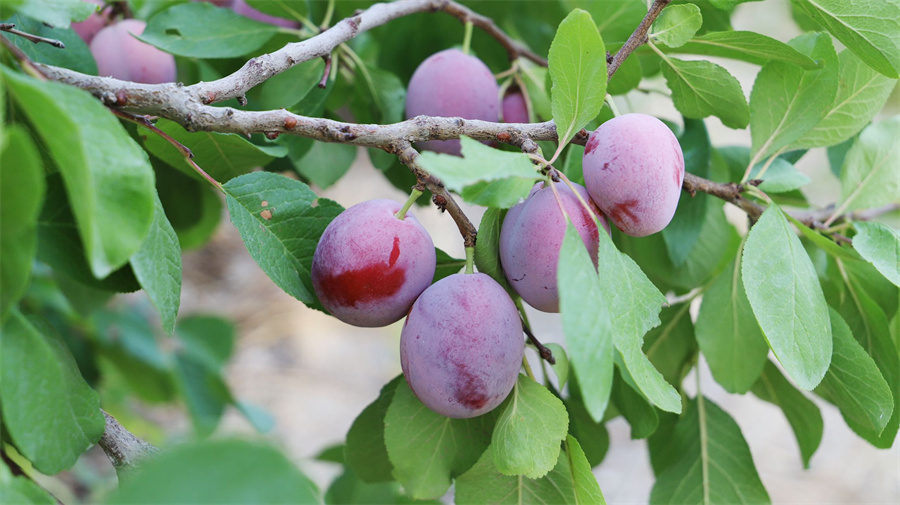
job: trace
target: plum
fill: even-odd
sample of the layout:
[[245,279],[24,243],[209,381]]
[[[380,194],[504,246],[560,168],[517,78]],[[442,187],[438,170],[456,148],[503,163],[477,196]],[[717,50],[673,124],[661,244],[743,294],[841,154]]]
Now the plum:
[[[552,189],[540,183],[533,187],[527,199],[510,209],[501,227],[499,246],[501,262],[506,278],[515,291],[532,307],[545,312],[559,312],[559,298],[557,284],[557,271],[560,251],[567,224]],[[593,218],[580,202],[573,191],[564,183],[560,182],[555,184],[564,208],[575,226],[596,266],[598,247],[598,228]],[[576,189],[608,232],[609,228],[601,213],[591,201],[584,187],[574,184]]]
[[175,60],[172,55],[143,42],[132,36],[142,34],[146,26],[145,22],[133,19],[128,19],[106,27],[99,31],[89,45],[98,67],[99,76],[110,76],[119,79],[149,84],[154,84],[174,81],[176,76]]
[[[496,122],[499,118],[500,103],[498,86],[494,77],[489,68],[478,58],[468,55],[457,49],[449,49],[433,54],[422,62],[415,71],[409,83],[406,104],[406,117],[411,118],[420,115],[447,117],[457,117]],[[419,143],[419,148],[447,154],[460,155],[461,149],[459,139],[443,141],[436,140]]]
[[[71,25],[73,30],[89,45],[97,33],[109,23],[109,9],[102,9],[91,14],[85,21],[74,23]],[[101,0],[85,0],[102,7],[105,3]]]
[[253,8],[246,3],[246,0],[234,0],[231,6],[232,10],[238,14],[260,22],[266,23],[285,28],[298,28],[298,23],[292,20],[278,17],[267,14]]
[[674,215],[680,196],[684,175],[684,160],[681,147],[676,137],[666,125],[653,116],[634,113],[616,117],[600,125],[590,136],[586,144],[583,159],[585,185],[592,199],[617,228],[629,235],[639,237],[646,236],[660,231],[666,227]]
[[455,418],[470,418],[489,412],[503,402],[515,384],[522,361],[524,350],[523,328],[515,305],[504,289],[488,275],[457,273],[442,279],[425,290],[413,305],[401,331],[400,352],[402,370],[411,390],[427,407],[444,416]]
[[503,121],[507,123],[529,123],[529,115],[528,108],[523,94],[518,90],[513,90],[506,94],[502,102],[502,107]]
[[407,213],[402,221],[394,215],[403,207],[400,203],[390,200],[379,199],[359,203],[342,212],[327,227],[319,241],[313,257],[311,276],[315,291],[321,303],[333,316],[349,324],[364,327],[384,326],[399,320],[406,314],[417,297],[431,284],[436,268],[435,248],[429,235],[414,216]]

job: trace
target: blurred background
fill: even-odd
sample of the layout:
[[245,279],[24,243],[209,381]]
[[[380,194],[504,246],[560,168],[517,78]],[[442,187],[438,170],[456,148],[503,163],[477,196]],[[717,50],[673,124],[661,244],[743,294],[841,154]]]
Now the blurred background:
[[[236,325],[235,352],[226,367],[226,380],[236,398],[261,408],[272,417],[268,436],[324,490],[338,474],[339,466],[314,460],[324,449],[342,443],[352,421],[378,394],[381,386],[400,373],[398,345],[402,322],[384,328],[364,329],[348,326],[293,299],[273,284],[252,260],[225,212],[213,239],[204,248],[185,254],[181,315],[221,314]],[[818,400],[824,419],[824,438],[808,469],[804,469],[794,436],[781,410],[752,395],[729,395],[713,381],[704,363],[700,365],[702,391],[731,415],[742,429],[761,477],[774,503],[866,503],[879,504],[900,503],[900,443],[887,450],[877,450],[849,430],[836,408]],[[608,503],[646,503],[654,481],[644,440],[631,440],[629,426],[620,418],[609,422],[610,448],[603,463],[594,470]],[[190,420],[183,408],[153,405],[133,399],[119,399],[135,413],[121,421],[138,435],[158,445],[169,445],[190,435]],[[390,184],[369,161],[366,151],[360,150],[349,174],[333,186],[315,192],[346,207],[373,198],[390,198],[403,202],[407,195]],[[67,504],[76,496],[90,502],[99,496],[79,495],[79,483],[99,484],[100,493],[115,486],[114,472],[104,454],[96,447],[60,480],[49,480],[44,484]],[[786,41],[800,32],[791,20],[789,1],[771,1],[738,5],[733,21],[734,28],[752,30]],[[840,194],[839,183],[829,169],[823,148],[806,154],[796,166],[813,180],[804,190],[812,204],[828,205]],[[458,258],[464,257],[463,244],[450,217],[429,206],[412,210],[432,236],[437,247]],[[666,97],[634,91],[615,100],[620,112],[645,112],[679,123],[680,117]],[[563,342],[560,317],[531,310],[529,314],[536,335],[544,342]],[[750,145],[749,132],[726,129],[715,117],[706,120],[713,146]],[[730,60],[714,60],[737,76],[747,97],[759,67]],[[229,407],[216,434],[256,433],[243,415]],[[115,302],[149,308],[147,299],[141,294],[122,297]],[[900,101],[896,88],[882,117],[900,113]],[[744,213],[726,206],[731,222],[746,230]],[[473,223],[479,223],[483,208],[463,207]],[[645,82],[645,88],[666,90],[661,76]],[[689,376],[684,383],[693,395],[695,381]],[[691,309],[695,317],[699,298]]]

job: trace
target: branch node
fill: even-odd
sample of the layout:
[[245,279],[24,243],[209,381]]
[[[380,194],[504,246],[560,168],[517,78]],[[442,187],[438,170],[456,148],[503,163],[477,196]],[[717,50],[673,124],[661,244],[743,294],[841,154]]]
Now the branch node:
[[237,100],[240,106],[245,107],[243,106],[247,106],[248,102],[246,96],[247,95],[242,94],[242,95],[237,97]]
[[283,121],[284,127],[287,130],[291,130],[296,127],[298,123],[297,119],[291,116],[286,116]]
[[271,140],[276,140],[280,134],[280,132],[276,131],[268,131],[264,133],[266,137]]

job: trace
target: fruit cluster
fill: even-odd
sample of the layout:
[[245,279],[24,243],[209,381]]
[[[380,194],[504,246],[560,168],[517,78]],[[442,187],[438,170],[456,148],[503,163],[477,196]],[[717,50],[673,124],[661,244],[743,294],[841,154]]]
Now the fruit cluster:
[[[357,326],[384,326],[407,316],[401,332],[400,351],[402,371],[412,391],[426,406],[443,415],[456,418],[475,417],[496,408],[506,397],[516,382],[524,352],[523,328],[516,306],[507,291],[490,276],[480,273],[457,273],[431,284],[435,271],[435,253],[431,238],[418,221],[395,201],[372,200],[348,208],[327,227],[315,252],[311,272],[314,288],[323,306],[338,319]],[[586,186],[538,182],[525,200],[508,210],[500,231],[499,252],[502,268],[513,291],[534,308],[547,312],[559,312],[557,265],[568,220],[574,225],[596,266],[600,224],[610,233],[606,215],[621,232],[640,237],[663,230],[675,212],[684,175],[684,162],[680,145],[672,132],[655,117],[629,113],[602,124],[588,139],[583,160]],[[495,78],[483,62],[454,48],[432,55],[417,68],[408,86],[406,117],[422,115],[498,121],[501,109],[506,121],[528,121],[528,110],[522,94],[514,91],[501,102]],[[420,148],[459,156],[459,140],[423,142]]]

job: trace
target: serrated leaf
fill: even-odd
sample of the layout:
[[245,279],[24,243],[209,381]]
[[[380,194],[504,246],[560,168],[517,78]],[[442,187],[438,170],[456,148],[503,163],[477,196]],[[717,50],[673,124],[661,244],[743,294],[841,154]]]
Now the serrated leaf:
[[245,245],[253,258],[273,281],[286,292],[311,307],[319,307],[310,278],[312,259],[319,239],[327,226],[344,208],[330,200],[320,198],[304,183],[271,173],[256,172],[235,178],[224,185],[227,203],[232,222],[240,233]]
[[[41,82],[10,71],[5,66],[2,71],[9,91],[46,145],[62,176],[84,249],[94,276],[101,279],[123,265],[140,246],[153,220],[154,175],[146,154],[128,134],[111,113],[94,97],[81,89],[55,82]],[[96,139],[104,139],[101,145]]]
[[595,24],[589,13],[580,9],[575,9],[561,22],[551,45],[548,57],[550,77],[552,81],[551,98],[552,115],[557,128],[560,148],[569,142],[576,133],[599,114],[605,100],[607,79],[606,49]]
[[491,444],[494,465],[503,475],[522,475],[534,479],[542,477],[552,470],[557,463],[560,447],[559,442],[565,438],[568,428],[568,417],[563,403],[547,389],[524,375],[520,375],[511,394],[505,400],[492,435]]
[[853,247],[859,252],[861,256],[874,265],[876,269],[896,286],[900,287],[900,231],[877,222],[858,222],[854,224],[857,232],[853,239]]
[[95,75],[98,73],[96,64],[88,46],[74,30],[50,26],[30,17],[15,15],[5,21],[15,24],[17,29],[37,36],[61,41],[65,46],[64,51],[49,44],[40,43],[36,44],[23,37],[5,32],[1,34],[22,51],[32,61],[66,68],[91,75]]
[[841,208],[848,210],[863,208],[872,208],[896,201],[900,192],[900,180],[896,175],[896,169],[900,164],[900,116],[894,116],[877,123],[870,125],[864,129],[845,157],[841,175]]
[[794,433],[798,443],[805,468],[809,468],[809,461],[818,448],[822,438],[823,430],[823,420],[818,406],[791,385],[772,362],[767,360],[759,379],[750,390],[761,399],[779,406],[783,411]]
[[[289,150],[280,145],[263,148],[236,134],[224,134],[212,132],[188,132],[177,123],[166,120],[159,120],[156,125],[159,129],[190,149],[194,155],[194,161],[218,182],[224,183],[233,178],[250,172],[254,169],[267,165],[277,157],[287,155]],[[142,143],[148,152],[175,168],[192,177],[203,180],[186,162],[182,154],[173,146],[159,135],[148,134]]]
[[695,329],[697,341],[705,357],[715,380],[729,392],[741,394],[746,393],[757,380],[767,361],[768,347],[764,334],[761,330],[748,300],[740,274],[740,258],[737,258],[710,286],[704,294]]
[[797,6],[801,11],[827,30],[871,67],[890,78],[897,78],[900,58],[900,6],[895,2],[875,0],[793,0],[793,4]]
[[875,117],[882,108],[896,84],[896,80],[884,76],[863,63],[852,51],[844,50],[838,55],[839,73],[839,84],[835,99],[824,116],[815,127],[792,144],[790,148],[807,148],[829,146],[842,142],[854,136]]
[[569,467],[574,485],[575,503],[580,505],[583,504],[605,505],[605,500],[596,478],[591,471],[591,467],[578,441],[573,436],[567,435],[565,442],[566,455],[568,459]]
[[85,20],[97,7],[93,4],[76,0],[24,0],[16,9],[19,13],[49,25],[64,29],[69,27],[71,22],[77,22]]
[[127,504],[191,503],[201,505],[225,503],[238,504],[272,504],[279,503],[320,504],[321,499],[315,485],[283,454],[269,445],[257,442],[225,439],[205,442],[193,442],[173,448],[143,463],[140,472],[122,482],[119,493],[111,496],[108,503]]
[[781,62],[771,62],[763,66],[754,83],[750,99],[750,120],[752,143],[752,153],[757,160],[793,143],[814,127],[824,116],[836,96],[838,84],[838,59],[830,38],[827,34],[808,33],[791,40],[789,44],[799,51],[821,62],[821,68],[805,70],[795,65]]
[[37,223],[44,197],[46,185],[40,156],[31,138],[22,127],[13,124],[5,126],[0,145],[0,258],[0,322],[4,321],[10,309],[23,295],[28,285],[37,248]]
[[748,446],[738,426],[732,418],[708,398],[698,397],[689,402],[684,415],[677,422],[672,433],[669,451],[673,456],[671,463],[659,474],[650,494],[650,504],[708,504],[712,503],[751,504],[771,503],[769,497],[758,475]]
[[818,66],[812,59],[788,45],[770,37],[752,31],[724,31],[720,32],[710,32],[692,39],[671,52],[723,57],[761,65],[771,61],[778,61],[799,66],[806,69],[813,69]]
[[891,391],[873,360],[853,337],[846,323],[834,309],[830,309],[831,326],[834,337],[834,347],[831,365],[816,392],[824,392],[827,398],[839,407],[846,422],[854,431],[870,433],[874,438],[881,434],[889,420],[894,408]]
[[182,278],[182,267],[181,250],[177,235],[167,218],[158,197],[156,197],[153,223],[141,246],[129,260],[136,277],[161,316],[162,329],[170,335],[174,329],[180,301]]
[[385,416],[385,442],[390,460],[394,467],[393,477],[401,483],[409,496],[416,499],[436,498],[443,495],[450,486],[452,478],[458,476],[470,468],[483,453],[491,460],[490,451],[486,451],[491,439],[491,434],[496,418],[495,414],[490,413],[471,419],[450,419],[433,412],[416,398],[405,381],[399,381],[391,403]]
[[557,279],[563,328],[570,353],[572,368],[580,384],[587,392],[584,404],[591,417],[598,422],[603,418],[610,396],[613,379],[614,345],[612,337],[613,323],[608,304],[603,297],[602,285],[589,254],[573,225],[567,221],[567,227],[560,249]]
[[[449,155],[423,152],[418,159],[422,167],[431,174],[441,179],[447,188],[457,192],[468,202],[498,208],[508,208],[514,205],[528,194],[538,176],[535,167],[525,153],[513,153],[491,148],[464,136],[460,138],[463,158]],[[483,183],[499,183],[499,186],[488,186]]]
[[105,428],[105,421],[100,409],[99,395],[84,381],[72,356],[65,344],[49,324],[37,319],[29,319],[16,310],[9,315],[0,332],[0,404],[6,434],[21,454],[29,460],[37,470],[47,475],[53,475],[74,465],[80,455],[98,441]]
[[654,23],[651,38],[656,40],[672,48],[681,46],[690,40],[700,28],[703,22],[702,15],[698,6],[688,3],[689,4],[672,5],[662,10],[660,14]]
[[172,6],[150,18],[143,33],[137,38],[169,53],[192,58],[231,58],[245,55],[262,47],[280,29],[272,25],[256,21],[239,15],[228,9],[222,9],[205,2],[192,2]]
[[672,99],[677,110],[686,117],[701,119],[711,115],[718,117],[726,127],[738,129],[745,128],[751,119],[746,99],[738,81],[723,67],[708,61],[689,61],[663,56],[661,66],[662,72],[672,93]]
[[392,480],[392,471],[393,467],[389,459],[385,442],[385,415],[392,401],[395,389],[400,382],[404,380],[401,376],[397,376],[382,388],[377,399],[367,406],[354,421],[348,432],[343,453],[346,466],[354,472],[362,481],[370,483],[379,482],[384,482]]
[[820,382],[829,366],[832,350],[832,340],[827,307],[816,273],[809,257],[779,208],[772,203],[749,232],[743,251],[741,274],[748,300],[770,347],[786,370],[802,389],[811,390]]

